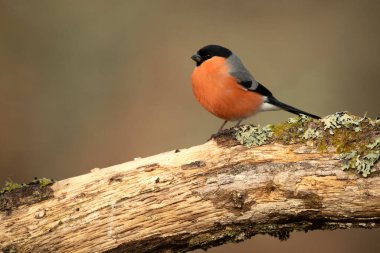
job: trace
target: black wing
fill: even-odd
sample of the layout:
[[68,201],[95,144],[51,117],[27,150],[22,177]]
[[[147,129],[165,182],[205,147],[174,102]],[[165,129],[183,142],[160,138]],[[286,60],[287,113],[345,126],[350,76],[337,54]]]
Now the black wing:
[[264,86],[262,84],[258,83],[258,87],[257,85],[256,89],[253,90],[249,89],[251,91],[256,92],[262,95],[267,97],[271,97],[273,96],[271,92]]

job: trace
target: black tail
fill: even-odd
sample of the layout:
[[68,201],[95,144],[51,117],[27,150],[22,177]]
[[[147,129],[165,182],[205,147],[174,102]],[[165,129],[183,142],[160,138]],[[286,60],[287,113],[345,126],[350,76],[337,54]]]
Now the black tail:
[[267,96],[268,100],[267,102],[278,107],[291,113],[299,115],[302,114],[306,115],[312,118],[319,119],[320,119],[320,117],[316,115],[311,114],[293,107],[284,103],[281,102],[274,97],[272,96]]

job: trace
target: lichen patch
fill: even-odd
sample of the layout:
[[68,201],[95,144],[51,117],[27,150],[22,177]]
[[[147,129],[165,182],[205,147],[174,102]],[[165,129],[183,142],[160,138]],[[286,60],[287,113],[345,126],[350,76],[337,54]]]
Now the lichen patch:
[[32,204],[50,198],[54,196],[51,186],[54,182],[53,180],[42,178],[41,179],[35,178],[33,181],[27,184],[21,184],[6,182],[5,186],[0,192],[0,211],[4,211],[9,214],[10,214],[13,209],[21,205],[28,204]]
[[235,136],[238,141],[242,144],[248,147],[259,146],[265,144],[269,141],[272,136],[273,132],[270,126],[266,126],[264,127],[249,125],[242,125],[236,132]]
[[339,154],[343,164],[342,166],[343,170],[354,169],[360,174],[366,177],[371,173],[374,166],[380,159],[380,127],[379,120],[374,120],[367,117],[360,117],[352,115],[346,112],[339,112],[327,116],[320,120],[316,120],[304,115],[302,115],[291,118],[286,122],[274,125],[268,125],[264,127],[248,125],[244,125],[236,129],[235,138],[243,145],[250,148],[256,146],[264,145],[273,142],[278,142],[285,145],[301,143],[305,145],[311,146],[320,152],[333,152]]

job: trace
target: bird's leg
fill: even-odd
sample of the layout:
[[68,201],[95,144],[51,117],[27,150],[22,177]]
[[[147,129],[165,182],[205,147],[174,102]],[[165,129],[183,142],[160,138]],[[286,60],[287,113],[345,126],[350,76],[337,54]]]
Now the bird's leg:
[[234,127],[239,127],[240,125],[243,120],[239,120]]
[[223,124],[221,126],[218,131],[218,133],[222,131],[224,126],[225,126],[228,121],[226,119]]

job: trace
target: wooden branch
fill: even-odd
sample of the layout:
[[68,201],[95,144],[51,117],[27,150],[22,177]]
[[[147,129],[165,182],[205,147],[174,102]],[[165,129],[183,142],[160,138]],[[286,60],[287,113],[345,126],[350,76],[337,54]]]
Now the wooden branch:
[[[380,181],[379,164],[375,165],[371,175],[365,178],[353,171],[342,171],[342,163],[335,152],[318,152],[316,147],[305,142],[285,145],[274,139],[267,144],[251,148],[247,148],[236,141],[233,131],[228,131],[204,144],[187,149],[172,151],[103,169],[93,169],[91,173],[63,180],[46,187],[31,185],[0,195],[0,249],[4,252],[147,252],[186,251],[198,248],[205,248],[231,241],[241,241],[259,233],[266,233],[285,239],[292,230],[330,229],[358,227],[374,228],[380,225]],[[377,124],[374,129],[366,130],[373,136],[378,136],[379,129]]]

